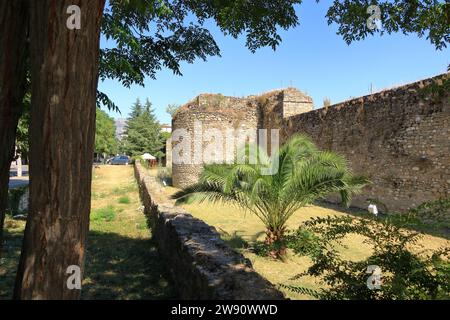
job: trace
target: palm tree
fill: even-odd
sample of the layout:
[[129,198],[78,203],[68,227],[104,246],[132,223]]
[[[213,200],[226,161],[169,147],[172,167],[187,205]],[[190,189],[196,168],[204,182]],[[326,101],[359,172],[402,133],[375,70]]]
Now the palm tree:
[[[233,203],[254,214],[266,225],[266,244],[273,245],[276,249],[272,250],[270,254],[273,258],[278,258],[284,255],[285,249],[282,242],[286,229],[286,223],[296,210],[330,194],[336,192],[340,193],[343,203],[349,205],[352,194],[356,193],[369,182],[366,178],[352,175],[343,156],[330,152],[318,150],[310,138],[303,135],[297,135],[293,137],[269,158],[262,150],[258,149],[258,159],[256,164],[248,164],[243,161],[231,165],[211,164],[205,166],[198,183],[190,186],[174,194],[172,198],[177,199],[177,204],[193,200],[202,202],[206,200],[214,202],[220,201]],[[251,150],[247,144],[245,153],[241,152],[247,161]],[[273,174],[265,174],[270,170]]]

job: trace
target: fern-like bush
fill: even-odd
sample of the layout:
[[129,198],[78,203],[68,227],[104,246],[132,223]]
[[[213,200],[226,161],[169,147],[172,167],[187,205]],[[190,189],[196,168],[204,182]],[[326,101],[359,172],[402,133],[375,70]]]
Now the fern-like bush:
[[[348,216],[340,217],[334,216],[323,218],[313,218],[307,221],[294,233],[289,235],[286,240],[289,248],[296,254],[310,256],[313,262],[310,268],[302,274],[295,275],[292,279],[297,279],[307,275],[318,277],[323,283],[325,289],[317,290],[280,284],[284,288],[321,299],[402,299],[450,299],[450,247],[444,247],[434,251],[422,249],[418,241],[424,235],[420,232],[408,229],[412,222],[432,217],[436,219],[441,218],[448,213],[449,199],[426,203],[403,215],[391,214],[386,218],[381,220],[374,218],[356,218]],[[344,246],[342,239],[351,234],[362,235],[365,243],[370,245],[373,250],[369,257],[361,261],[349,261],[343,258],[337,249],[337,245]],[[371,273],[376,269],[380,271],[379,276]]]

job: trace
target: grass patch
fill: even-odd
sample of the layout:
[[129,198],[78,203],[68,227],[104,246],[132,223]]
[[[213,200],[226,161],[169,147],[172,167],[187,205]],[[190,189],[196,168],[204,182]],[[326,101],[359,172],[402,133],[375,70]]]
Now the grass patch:
[[102,232],[91,230],[88,240],[89,245],[86,255],[86,276],[83,283],[82,299],[118,299],[166,299],[174,296],[171,285],[165,276],[165,267],[162,263],[155,246],[149,238],[135,238],[111,232]]
[[137,230],[145,230],[149,227],[147,227],[147,223],[146,221],[142,222],[142,221],[140,222],[135,224]]
[[[131,166],[103,166],[96,170],[96,174],[99,178],[93,181],[93,191],[99,194],[107,194],[105,198],[99,198],[92,201],[92,212],[108,218],[114,211],[114,219],[108,222],[102,220],[92,221],[87,245],[85,278],[83,282],[82,299],[166,299],[176,297],[173,288],[166,273],[167,268],[159,256],[155,245],[151,240],[145,217],[138,209],[141,205],[138,194],[138,190],[133,175],[133,170]],[[112,202],[126,204],[126,206],[113,207]]]
[[[266,248],[263,243],[265,236],[265,228],[263,223],[255,216],[233,205],[220,203],[213,204],[208,202],[199,203],[195,202],[181,206],[195,217],[201,219],[218,230],[223,240],[236,250],[242,253],[252,264],[255,270],[275,285],[280,284],[297,286],[315,290],[324,287],[316,278],[308,275],[299,279],[292,278],[297,274],[305,272],[311,265],[311,259],[306,256],[295,256],[289,249],[284,261],[274,260],[263,255]],[[344,209],[340,206],[323,203],[305,207],[297,210],[287,223],[288,230],[296,230],[304,221],[319,217],[352,215],[353,216],[363,216],[367,214],[365,210],[357,209]],[[342,244],[337,244],[336,248],[344,260],[359,261],[365,259],[372,253],[372,247],[364,243],[364,237],[356,234],[350,234],[343,239]],[[445,246],[449,246],[449,241],[444,238],[433,235],[427,234],[418,242],[418,250],[426,249],[435,250]],[[287,297],[294,299],[313,299],[310,295],[296,293],[280,287]],[[161,193],[168,197],[179,190],[172,187],[161,188]],[[150,175],[157,176],[156,170],[149,170]]]
[[131,184],[125,187],[116,187],[112,189],[111,193],[112,195],[121,196],[125,195],[128,193],[137,191],[137,189],[135,185],[133,184]]
[[102,199],[108,196],[107,195],[106,193],[100,193],[92,192],[91,197],[92,200]]
[[109,222],[115,220],[116,216],[115,208],[111,205],[107,205],[109,206],[93,211],[90,217],[91,221],[104,221]]
[[[102,166],[94,169],[94,177],[92,185],[91,220],[86,252],[84,279],[82,285],[82,299],[116,299],[120,300],[137,299],[167,299],[176,298],[175,292],[167,274],[167,267],[159,256],[155,245],[150,238],[150,232],[146,226],[145,216],[138,209],[141,205],[133,175],[132,166]],[[0,299],[11,299],[22,242],[23,232],[25,225],[24,221],[16,221],[7,217],[5,223],[5,246],[0,263]],[[117,203],[118,199],[112,195],[127,195],[129,202],[126,206],[115,208],[112,203]]]
[[[213,204],[206,202],[202,203],[193,203],[182,206],[195,217],[199,218],[218,229],[223,240],[250,260],[255,270],[274,284],[280,284],[304,287],[315,290],[319,289],[322,285],[313,276],[306,276],[299,279],[292,279],[295,275],[304,272],[311,264],[309,257],[294,256],[289,250],[284,261],[273,260],[263,255],[265,248],[262,243],[265,237],[265,227],[254,215],[247,213],[232,205],[224,204]],[[313,217],[323,217],[335,215],[340,216],[350,214],[335,206],[318,206],[314,205],[303,208],[297,211],[288,222],[288,228],[292,230],[297,229],[302,222]],[[363,242],[363,236],[353,234],[348,236],[343,240],[343,244],[336,247],[341,253],[343,258],[354,261],[362,260],[371,254],[372,248]],[[420,242],[423,247],[433,250],[448,244],[448,240],[430,235],[426,235]],[[311,296],[290,291],[284,288],[280,288],[290,299],[313,299]]]
[[0,299],[11,299],[13,294],[13,288],[21,250],[23,236],[23,232],[25,227],[25,222],[13,220],[7,216],[5,220],[4,245],[2,255],[0,259]]
[[245,249],[249,247],[249,243],[243,237],[239,235],[237,231],[235,231],[231,234],[222,229],[219,228],[219,232],[221,236],[221,237],[228,245],[234,249]]
[[118,203],[123,204],[130,204],[130,198],[127,196],[123,196],[119,198]]

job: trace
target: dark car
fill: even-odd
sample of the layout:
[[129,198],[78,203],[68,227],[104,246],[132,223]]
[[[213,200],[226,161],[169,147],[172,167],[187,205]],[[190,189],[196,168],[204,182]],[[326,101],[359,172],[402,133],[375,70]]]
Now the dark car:
[[115,156],[110,162],[111,165],[128,165],[130,162],[130,158],[127,156]]
[[111,161],[115,158],[113,157],[106,159],[105,162],[107,164],[111,164]]

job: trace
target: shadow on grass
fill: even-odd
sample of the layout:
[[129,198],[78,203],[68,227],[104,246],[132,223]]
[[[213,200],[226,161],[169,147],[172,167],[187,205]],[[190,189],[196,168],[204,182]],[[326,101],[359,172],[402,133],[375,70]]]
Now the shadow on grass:
[[23,235],[23,230],[17,231],[16,230],[10,231],[5,228],[4,233],[4,245],[2,254],[0,260],[0,300],[12,299],[13,294],[13,290],[17,268],[20,257]]
[[239,235],[239,233],[243,233],[245,231],[239,230],[234,231],[230,234],[221,228],[218,228],[222,239],[226,243],[234,250],[240,252],[249,251],[259,256],[263,257],[267,257],[270,247],[265,244],[264,241],[258,240],[266,232],[261,231],[248,237],[249,240],[244,239],[244,235]]
[[249,248],[248,247],[248,242],[241,235],[237,234],[244,231],[239,230],[233,231],[231,234],[221,228],[217,228],[219,233],[222,240],[226,243],[232,248],[236,250]]
[[148,239],[139,239],[124,237],[114,233],[106,233],[91,231],[89,235],[86,259],[85,279],[82,291],[82,299],[172,299],[177,297],[169,279],[169,275],[165,273],[167,269],[163,263],[152,240]]
[[[82,290],[82,299],[118,299],[172,299],[177,297],[170,282],[164,265],[158,254],[154,244],[150,239],[138,239],[125,237],[112,233],[105,233],[90,231],[86,256],[85,275]],[[12,299],[14,283],[22,244],[23,230],[11,230],[5,229],[5,235],[4,249],[0,263],[0,299]]]
[[[426,234],[450,240],[450,227],[448,224],[440,223],[433,224],[417,224],[408,226],[408,229],[425,233]],[[354,207],[346,208],[344,206],[323,200],[321,201],[316,201],[315,205],[343,212],[352,215],[356,217],[374,217],[368,211],[363,209]],[[386,214],[380,213],[377,219],[384,220],[387,216]]]

